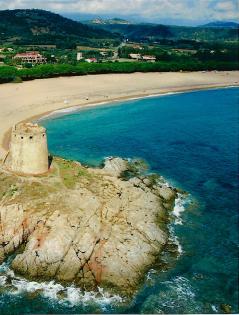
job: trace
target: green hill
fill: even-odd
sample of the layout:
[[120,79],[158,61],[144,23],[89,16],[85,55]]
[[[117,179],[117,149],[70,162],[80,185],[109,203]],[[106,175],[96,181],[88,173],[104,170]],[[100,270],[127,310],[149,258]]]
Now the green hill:
[[104,42],[108,44],[115,40],[118,41],[119,36],[105,30],[100,29],[96,29],[90,26],[68,19],[57,14],[42,10],[32,9],[33,10],[28,9],[24,10],[4,10],[0,11],[0,43],[2,44],[7,42],[10,43],[22,45],[37,44],[50,45],[54,44],[58,46],[68,47],[85,44],[90,45],[90,44],[95,45],[100,42]]
[[98,47],[102,47],[117,46],[120,42],[121,38],[125,37],[131,40],[138,41],[152,41],[164,39],[173,40],[215,41],[238,41],[238,26],[233,27],[220,23],[220,33],[218,30],[218,23],[211,25],[195,27],[172,26],[156,24],[132,24],[125,20],[115,18],[106,20],[102,19],[95,19],[84,24],[47,11],[35,9],[4,10],[0,11],[0,44],[5,44],[7,43],[19,45],[56,45],[61,48],[72,48],[76,46],[84,45]]
[[[148,40],[152,41],[160,39],[179,40],[211,41],[238,41],[238,28],[221,27],[219,33],[218,28],[214,27],[205,27],[207,26],[193,27],[177,26],[154,24],[110,24],[94,24],[98,29],[102,29],[113,32],[126,37],[133,41]],[[90,23],[89,25],[94,25]]]

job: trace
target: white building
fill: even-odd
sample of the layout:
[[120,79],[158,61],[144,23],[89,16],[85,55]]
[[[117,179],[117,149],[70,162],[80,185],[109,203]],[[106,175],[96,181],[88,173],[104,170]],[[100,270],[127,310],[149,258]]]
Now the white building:
[[133,53],[129,54],[129,57],[132,59],[137,59],[137,60],[141,59],[141,54],[140,54]]
[[155,56],[147,55],[143,55],[142,57],[143,61],[155,62],[156,61],[156,57]]
[[79,61],[83,59],[83,53],[81,52],[77,52],[77,61]]

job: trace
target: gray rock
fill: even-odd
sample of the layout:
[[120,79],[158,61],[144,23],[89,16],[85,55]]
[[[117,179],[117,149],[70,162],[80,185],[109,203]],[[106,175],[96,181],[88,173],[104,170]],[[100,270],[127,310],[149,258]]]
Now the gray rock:
[[164,200],[169,201],[170,201],[175,198],[175,191],[171,188],[169,187],[163,186],[160,188],[158,188],[159,194]]
[[[72,283],[83,288],[92,290],[99,286],[129,295],[135,291],[145,273],[154,263],[156,258],[167,241],[168,236],[158,224],[158,218],[165,216],[164,201],[173,197],[169,189],[160,190],[163,198],[149,189],[137,178],[124,181],[116,177],[126,166],[120,158],[106,163],[106,174],[96,172],[92,169],[87,169],[80,165],[56,159],[52,166],[54,170],[49,176],[27,179],[13,176],[8,173],[8,180],[18,187],[18,194],[12,195],[5,194],[0,203],[0,257],[2,261],[8,254],[14,252],[22,243],[26,244],[21,253],[17,254],[12,263],[12,268],[17,272],[32,279],[53,279],[64,282]],[[137,182],[145,186],[146,191],[137,186]],[[0,171],[0,186],[2,185]],[[115,175],[109,177],[109,172]]]
[[115,157],[117,158],[113,158],[109,157],[111,158],[106,158],[104,162],[104,169],[103,167],[104,172],[110,175],[118,177],[122,174],[122,172],[126,171],[128,168],[128,162],[125,160],[121,158]]

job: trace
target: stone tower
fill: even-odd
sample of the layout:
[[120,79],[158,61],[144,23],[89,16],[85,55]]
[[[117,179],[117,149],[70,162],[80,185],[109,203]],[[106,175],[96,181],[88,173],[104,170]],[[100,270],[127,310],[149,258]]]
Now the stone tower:
[[8,169],[13,172],[21,174],[30,175],[37,175],[45,173],[48,171],[48,153],[47,140],[46,129],[42,127],[37,124],[29,123],[20,123],[12,128],[11,139],[9,153],[6,159],[5,164]]

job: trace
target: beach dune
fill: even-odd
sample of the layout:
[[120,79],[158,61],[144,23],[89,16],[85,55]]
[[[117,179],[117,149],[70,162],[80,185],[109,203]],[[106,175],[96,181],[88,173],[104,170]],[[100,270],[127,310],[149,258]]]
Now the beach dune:
[[28,120],[62,108],[69,108],[75,106],[82,106],[125,99],[169,92],[184,91],[196,89],[201,89],[214,87],[233,86],[239,85],[239,71],[220,71],[222,72],[212,71],[214,72],[162,73],[144,73],[122,74],[113,74],[93,75],[70,77],[63,77],[46,79],[30,81],[19,84],[10,83],[0,85],[0,158],[4,157],[8,149],[7,132],[13,125],[21,121]]

